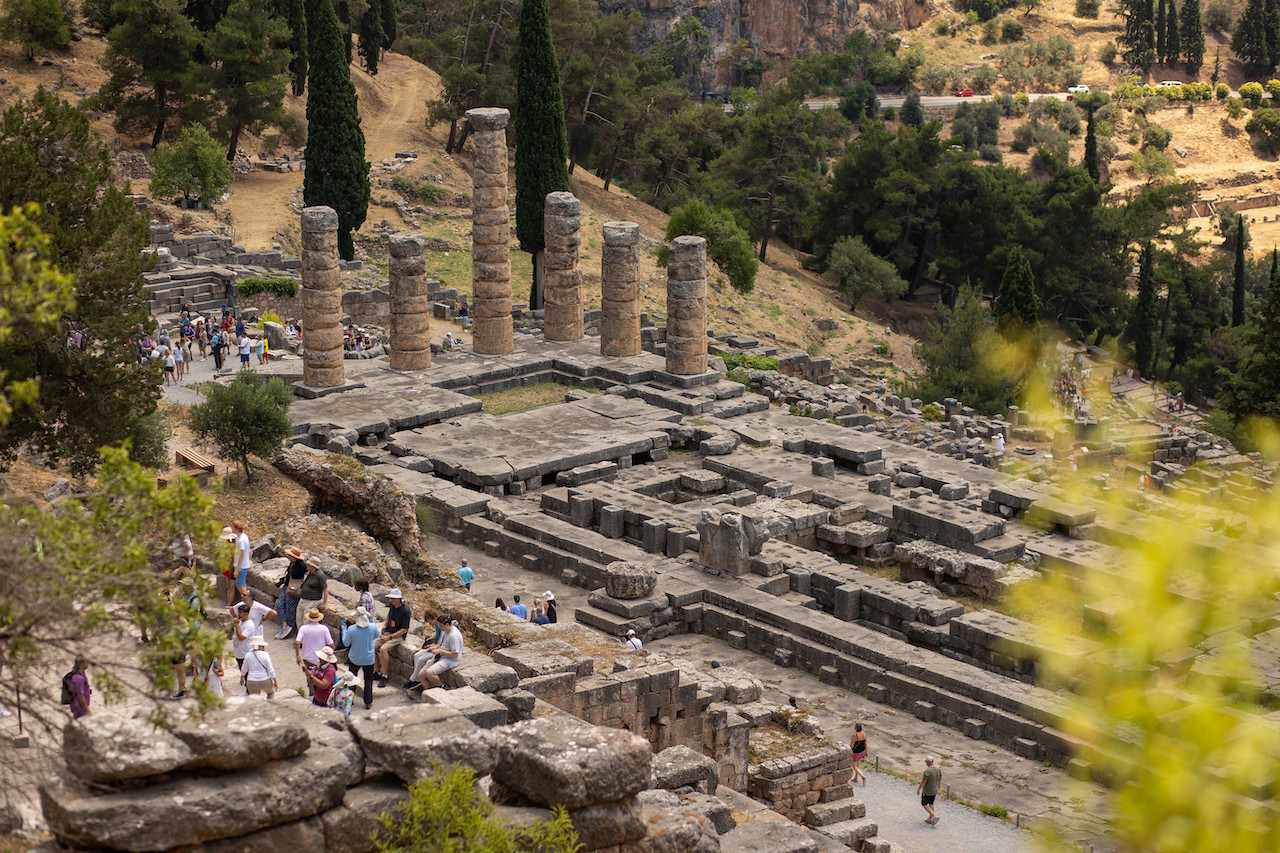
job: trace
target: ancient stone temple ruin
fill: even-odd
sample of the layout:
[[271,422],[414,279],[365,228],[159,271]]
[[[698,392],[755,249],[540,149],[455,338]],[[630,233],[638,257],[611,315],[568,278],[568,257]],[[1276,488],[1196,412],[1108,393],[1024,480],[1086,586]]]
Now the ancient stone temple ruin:
[[510,250],[510,212],[508,202],[508,155],[505,129],[510,117],[508,109],[481,108],[467,111],[467,117],[473,129],[473,219],[472,223],[473,291],[472,317],[474,352],[491,355],[507,354],[513,350]]
[[583,304],[579,258],[580,202],[569,192],[554,192],[547,195],[545,206],[545,248],[544,252],[545,288],[544,337],[550,341],[575,341],[584,338]]
[[303,361],[303,383],[315,388],[329,388],[343,385],[345,381],[342,317],[341,281],[338,262],[338,215],[331,207],[307,207],[301,214],[303,323],[304,344]]
[[641,352],[639,280],[639,224],[632,222],[611,221],[603,224],[603,248],[601,266],[602,304],[601,311],[600,354],[610,356],[635,356]]
[[431,306],[423,252],[425,241],[421,234],[392,234],[390,238],[389,283],[390,299],[389,366],[397,370],[417,370],[431,366],[430,326]]

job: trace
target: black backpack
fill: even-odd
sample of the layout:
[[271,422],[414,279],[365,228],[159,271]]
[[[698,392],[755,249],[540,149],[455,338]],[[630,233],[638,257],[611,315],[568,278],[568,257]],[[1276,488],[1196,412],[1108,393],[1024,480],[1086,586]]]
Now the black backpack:
[[71,705],[74,699],[75,694],[71,679],[76,674],[78,670],[74,669],[62,677],[61,684],[61,705]]

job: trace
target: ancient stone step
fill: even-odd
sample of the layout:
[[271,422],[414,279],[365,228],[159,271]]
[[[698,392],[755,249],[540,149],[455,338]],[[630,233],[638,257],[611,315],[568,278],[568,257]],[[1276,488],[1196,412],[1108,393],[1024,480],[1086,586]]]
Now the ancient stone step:
[[812,827],[824,827],[853,819],[860,819],[866,816],[866,808],[862,801],[856,798],[850,797],[825,803],[820,803],[809,806],[804,813],[803,823]]
[[863,841],[878,835],[878,826],[874,821],[864,818],[843,821],[822,827],[821,832],[854,849],[859,849]]

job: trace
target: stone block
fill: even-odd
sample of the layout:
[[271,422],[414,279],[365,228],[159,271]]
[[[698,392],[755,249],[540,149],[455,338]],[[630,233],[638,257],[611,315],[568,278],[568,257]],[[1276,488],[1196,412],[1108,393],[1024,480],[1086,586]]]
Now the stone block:
[[697,752],[687,746],[679,745],[662,750],[653,757],[652,766],[653,778],[652,787],[669,790],[690,787],[709,794],[714,794],[719,783],[718,768],[714,759]]
[[826,478],[834,478],[835,472],[835,465],[834,460],[823,457],[816,457],[811,462],[811,471],[813,475]]
[[887,497],[891,496],[892,486],[890,478],[884,475],[877,475],[869,478],[867,482],[867,487],[870,492]]
[[468,687],[483,693],[492,694],[504,689],[516,688],[519,678],[513,668],[485,660],[474,663],[463,663],[459,666],[448,670],[441,677],[446,687],[453,688]]
[[840,822],[823,827],[822,832],[853,849],[858,850],[864,841],[878,834],[878,825],[873,821],[864,817]]
[[[644,598],[652,592],[657,580],[657,575],[653,568],[643,564],[618,561],[608,565],[605,569],[605,592],[611,597],[621,599],[633,599]],[[663,543],[665,546],[665,523],[663,523]]]
[[912,713],[919,719],[926,722],[934,719],[936,708],[934,704],[923,700],[916,700],[912,705]]
[[634,795],[649,785],[651,774],[651,751],[647,741],[624,730],[595,727],[565,715],[528,720],[506,727],[496,741],[496,761],[492,773],[496,781],[535,802],[549,807],[560,806],[573,810],[592,805],[615,802]]
[[626,844],[644,837],[647,830],[642,820],[641,808],[635,796],[620,801],[587,806],[570,812],[570,818],[584,851],[592,851]]
[[1039,759],[1041,749],[1039,744],[1035,741],[1031,739],[1019,737],[1014,739],[1014,749],[1017,754],[1024,757],[1032,759]]
[[739,826],[720,836],[720,853],[820,853],[817,843],[805,829],[789,821],[756,821]]
[[445,764],[463,764],[483,776],[493,768],[494,754],[491,742],[475,724],[452,708],[431,704],[386,709],[350,719],[349,726],[371,764],[389,771],[407,783],[430,774],[433,762]]
[[422,695],[422,700],[426,703],[453,709],[482,729],[492,729],[507,723],[508,711],[506,705],[492,697],[469,686],[465,686],[453,689],[436,688],[425,690]]
[[963,732],[968,737],[980,740],[985,738],[986,734],[986,722],[975,718],[966,718],[963,722]]

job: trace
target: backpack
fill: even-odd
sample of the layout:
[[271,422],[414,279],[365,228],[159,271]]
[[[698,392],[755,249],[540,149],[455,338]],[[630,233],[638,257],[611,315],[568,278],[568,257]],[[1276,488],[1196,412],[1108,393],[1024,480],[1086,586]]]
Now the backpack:
[[71,680],[78,670],[74,669],[62,677],[61,684],[61,705],[71,705],[75,697],[75,692]]

